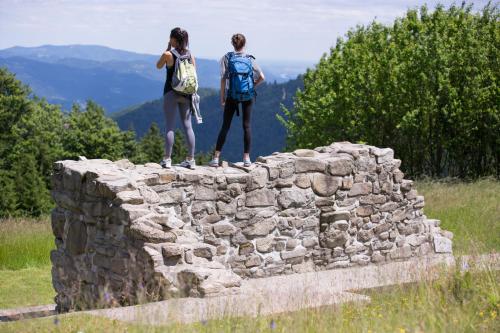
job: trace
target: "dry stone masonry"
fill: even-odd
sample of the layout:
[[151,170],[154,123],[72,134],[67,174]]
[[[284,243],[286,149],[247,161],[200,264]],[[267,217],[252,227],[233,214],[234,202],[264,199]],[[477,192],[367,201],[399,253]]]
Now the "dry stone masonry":
[[174,297],[200,297],[238,292],[242,279],[372,264],[451,252],[451,233],[440,229],[438,220],[428,219],[423,213],[424,201],[399,169],[401,161],[394,158],[393,149],[341,142],[311,150],[299,149],[292,153],[278,153],[259,158],[249,169],[239,165],[217,168],[200,166],[193,170],[178,167],[163,169],[157,164],[134,165],[127,160],[113,161],[99,159],[55,162],[52,194],[58,206],[52,211],[52,226],[57,248],[51,252],[53,282],[59,311],[131,304]]

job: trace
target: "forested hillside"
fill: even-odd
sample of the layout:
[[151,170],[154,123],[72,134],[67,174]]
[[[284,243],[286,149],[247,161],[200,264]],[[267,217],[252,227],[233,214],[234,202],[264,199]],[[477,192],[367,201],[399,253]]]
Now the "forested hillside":
[[[269,154],[275,151],[283,151],[285,143],[285,129],[279,122],[276,115],[281,113],[281,104],[289,108],[293,106],[293,99],[297,90],[302,87],[302,77],[280,84],[263,84],[256,89],[258,94],[252,115],[252,157]],[[200,105],[204,124],[196,125],[193,119],[197,145],[197,151],[210,152],[214,147],[221,124],[223,111],[220,105],[218,92],[204,90]],[[133,128],[139,137],[145,133],[153,122],[159,124],[162,133],[164,133],[165,123],[162,102],[161,98],[123,111],[112,116],[117,122],[122,130]],[[240,161],[243,149],[242,117],[235,116],[223,150],[223,157],[231,161]]]

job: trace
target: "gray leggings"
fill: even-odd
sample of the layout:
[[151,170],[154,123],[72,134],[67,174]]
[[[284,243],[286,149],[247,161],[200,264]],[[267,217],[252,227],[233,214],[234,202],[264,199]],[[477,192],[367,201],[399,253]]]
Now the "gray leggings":
[[172,149],[174,142],[175,118],[177,108],[180,114],[182,127],[185,134],[188,147],[188,155],[192,157],[194,156],[195,148],[195,136],[192,128],[190,106],[191,101],[186,97],[178,94],[171,90],[164,95],[164,102],[163,107],[166,120],[166,138],[165,153],[166,157],[170,158],[172,153]]

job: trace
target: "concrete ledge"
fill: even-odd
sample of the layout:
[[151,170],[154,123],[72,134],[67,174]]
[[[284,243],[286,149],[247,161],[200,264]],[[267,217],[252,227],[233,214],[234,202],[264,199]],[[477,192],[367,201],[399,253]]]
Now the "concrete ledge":
[[44,317],[56,314],[56,304],[48,304],[50,305],[45,305],[28,307],[24,307],[9,309],[0,310],[0,322],[14,321],[24,319],[29,319],[33,318]]
[[380,265],[321,271],[270,277],[257,279],[250,279],[243,281],[239,294],[235,295],[209,297],[205,298],[185,298],[173,299],[141,305],[117,308],[87,311],[83,312],[129,322],[136,322],[153,325],[165,325],[174,322],[186,323],[232,316],[253,316],[273,314],[323,306],[328,306],[351,302],[369,302],[370,298],[364,295],[348,292],[348,290],[357,290],[411,282],[426,279],[436,278],[441,270],[455,265],[455,258],[450,255],[437,255],[431,257],[419,258],[401,262],[392,262]]

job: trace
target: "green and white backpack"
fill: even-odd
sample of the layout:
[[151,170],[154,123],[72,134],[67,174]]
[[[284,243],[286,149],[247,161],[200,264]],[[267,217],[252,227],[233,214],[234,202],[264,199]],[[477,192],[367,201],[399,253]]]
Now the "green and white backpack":
[[176,56],[176,59],[174,73],[172,79],[172,88],[177,92],[186,95],[191,95],[197,92],[198,86],[198,81],[195,67],[192,61],[191,55],[188,50],[184,55],[180,55],[175,48],[169,51]]

